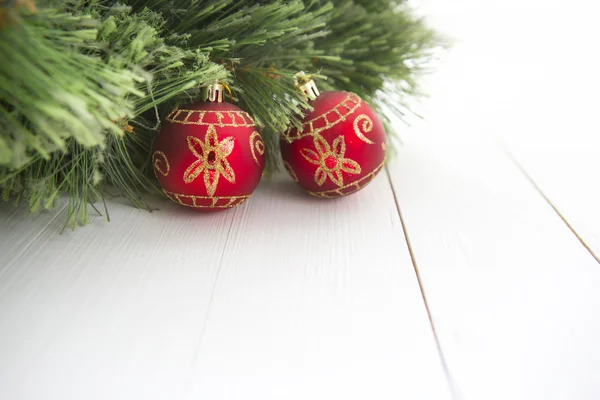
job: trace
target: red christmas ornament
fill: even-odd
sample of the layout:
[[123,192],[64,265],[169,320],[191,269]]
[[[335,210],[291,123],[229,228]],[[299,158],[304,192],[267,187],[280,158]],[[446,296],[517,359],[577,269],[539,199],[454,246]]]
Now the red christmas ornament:
[[312,102],[313,110],[304,117],[301,130],[292,127],[282,134],[280,144],[284,166],[296,182],[311,195],[326,198],[336,198],[356,192],[368,184],[384,166],[386,151],[386,137],[383,124],[371,107],[355,94],[346,92],[325,92],[320,94],[313,80],[308,76],[301,73],[297,75],[298,87]]
[[222,101],[223,85],[215,84],[207,89],[207,102],[186,105],[172,111],[166,118],[153,146],[152,161],[155,174],[165,194],[172,200],[182,205],[195,208],[202,211],[212,211],[224,209],[239,205],[248,199],[257,186],[261,178],[265,163],[265,145],[250,115],[234,105]]

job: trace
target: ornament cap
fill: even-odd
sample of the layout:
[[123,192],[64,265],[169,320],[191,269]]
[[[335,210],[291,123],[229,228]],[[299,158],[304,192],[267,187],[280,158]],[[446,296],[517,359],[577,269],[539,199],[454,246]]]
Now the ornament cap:
[[318,88],[311,75],[307,75],[302,71],[294,75],[295,82],[295,86],[303,93],[306,100],[311,101],[317,98],[320,94]]
[[217,82],[207,86],[204,90],[203,95],[203,101],[216,102],[220,103],[223,102],[223,93],[226,86],[221,83]]

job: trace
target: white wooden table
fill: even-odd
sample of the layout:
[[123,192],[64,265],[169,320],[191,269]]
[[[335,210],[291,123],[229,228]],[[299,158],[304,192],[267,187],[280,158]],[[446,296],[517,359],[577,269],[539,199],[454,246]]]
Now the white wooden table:
[[337,201],[322,201],[303,195],[285,175],[261,185],[251,201],[231,211],[209,215],[194,214],[166,200],[151,199],[160,210],[151,214],[112,201],[110,224],[98,217],[87,227],[61,233],[65,209],[28,217],[8,204],[0,204],[0,398],[9,400],[178,399],[243,400],[341,399],[600,400],[600,140],[597,113],[600,65],[593,42],[598,33],[593,6],[587,2],[517,1],[424,1],[421,11],[439,28],[459,39],[425,87],[432,97],[420,106],[427,119],[399,129],[404,143],[394,161],[364,191]]

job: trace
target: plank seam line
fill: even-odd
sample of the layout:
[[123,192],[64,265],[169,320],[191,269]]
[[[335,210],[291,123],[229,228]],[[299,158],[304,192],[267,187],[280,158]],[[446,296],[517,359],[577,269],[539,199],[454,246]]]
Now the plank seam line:
[[532,185],[539,194],[548,204],[550,206],[581,244],[595,260],[596,262],[600,264],[600,258],[579,234],[566,218],[552,202],[550,199],[538,185],[532,177],[518,161],[514,155],[507,149],[505,145],[501,143],[500,146],[506,155],[513,163],[517,168]]
[[43,228],[39,229],[38,233],[34,236],[31,240],[12,260],[6,264],[6,266],[0,270],[0,278],[5,274],[19,258],[29,249],[30,249],[33,244],[49,227],[63,212],[66,208],[68,204],[63,205],[59,211],[53,216]]
[[440,358],[443,370],[449,383],[449,388],[452,396],[455,400],[457,397],[454,383],[442,349],[432,316],[420,274],[417,262],[407,230],[403,215],[400,207],[396,191],[394,187],[388,167],[385,168],[388,180],[391,188],[397,211],[401,224],[404,236],[411,260],[416,277],[430,324],[434,337],[438,354]]
[[187,394],[190,381],[190,375],[198,359],[199,354],[203,339],[205,334],[213,303],[217,285],[218,284],[224,258],[228,243],[235,219],[235,215],[240,207],[234,207],[233,213],[221,255],[209,297],[208,303],[202,319],[202,325],[190,364],[190,372],[187,379],[184,384],[184,394]]

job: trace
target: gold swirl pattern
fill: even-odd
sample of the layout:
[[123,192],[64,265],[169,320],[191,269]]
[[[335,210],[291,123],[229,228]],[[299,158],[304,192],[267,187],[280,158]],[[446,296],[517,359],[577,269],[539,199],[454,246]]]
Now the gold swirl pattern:
[[157,173],[164,175],[162,176],[167,176],[170,170],[170,165],[166,156],[164,152],[160,151],[155,151],[152,158],[153,160],[153,165],[155,173],[158,177]]
[[163,191],[171,200],[184,206],[196,208],[229,208],[240,205],[250,198],[250,195],[238,196],[199,196],[183,194],[178,194],[173,192],[167,191],[163,189]]
[[255,152],[259,152],[257,153],[262,156],[264,154],[265,150],[265,145],[259,132],[255,131],[251,134],[251,135],[249,139],[250,147],[252,155],[256,163],[260,165],[260,163],[257,156]]
[[217,125],[220,127],[251,127],[255,126],[255,122],[249,114],[243,111],[223,111],[201,110],[197,110],[175,109],[164,119],[172,123],[187,125],[195,125],[206,126]]
[[362,101],[359,96],[353,93],[347,93],[345,99],[338,104],[332,109],[317,117],[303,123],[301,131],[293,127],[292,127],[282,134],[282,139],[283,139],[290,143],[307,136],[313,136],[318,135],[323,131],[327,130],[343,121],[360,107]]
[[361,178],[351,183],[339,188],[320,192],[314,192],[308,191],[309,194],[316,197],[325,198],[336,198],[354,193],[362,188],[372,181],[377,174],[378,174],[385,164],[385,159],[375,170]]
[[[374,144],[374,142],[367,138],[363,133],[370,133],[373,127],[373,122],[370,117],[365,114],[361,114],[355,119],[353,123],[354,131],[357,136],[361,140],[366,143],[370,144]],[[359,125],[362,120],[362,126]]]

